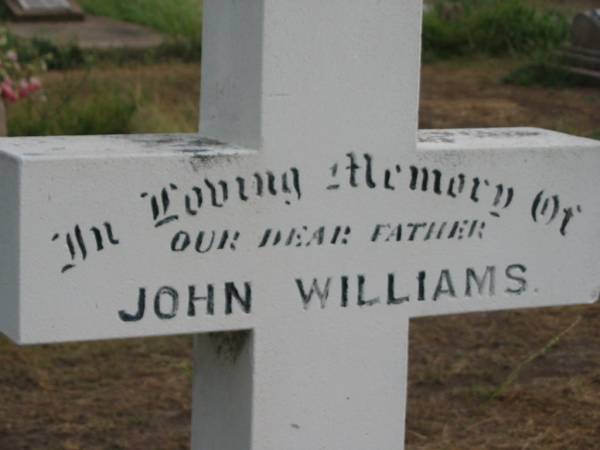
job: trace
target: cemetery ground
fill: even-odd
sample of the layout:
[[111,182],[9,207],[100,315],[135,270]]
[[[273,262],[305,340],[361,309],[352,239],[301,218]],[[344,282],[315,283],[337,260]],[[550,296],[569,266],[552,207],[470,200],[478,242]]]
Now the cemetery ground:
[[[484,314],[414,320],[411,325],[407,449],[600,449],[600,304],[584,307]],[[0,338],[0,450],[43,449],[49,450],[188,449],[189,443],[192,368],[191,364],[192,342],[190,337],[163,338],[19,348]],[[522,87],[503,84],[500,79],[523,62],[517,59],[477,59],[433,63],[423,66],[421,128],[485,127],[526,125],[543,127],[600,139],[600,88],[564,88]],[[107,66],[88,71],[51,72],[44,76],[48,92],[63,92],[60,101],[50,95],[45,105],[16,105],[11,112],[15,127],[27,108],[38,108],[38,126],[59,107],[68,110],[69,95],[87,99],[92,106],[101,97],[118,112],[128,105],[126,114],[118,117],[121,132],[193,131],[197,122],[197,101],[200,69],[196,64],[167,62],[150,66]],[[74,125],[65,116],[62,131]],[[89,105],[89,116],[101,114]]]

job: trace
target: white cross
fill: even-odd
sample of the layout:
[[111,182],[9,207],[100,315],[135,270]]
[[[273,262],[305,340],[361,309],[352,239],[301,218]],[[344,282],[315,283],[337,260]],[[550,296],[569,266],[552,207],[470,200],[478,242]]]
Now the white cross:
[[600,163],[600,145],[593,141],[531,128],[491,130],[434,130],[417,134],[421,0],[205,0],[202,134],[211,140],[188,135],[11,139],[0,141],[0,283],[0,329],[19,344],[189,333],[196,337],[192,448],[199,450],[403,449],[404,442],[408,325],[411,317],[596,301],[599,291],[600,211],[596,178]]

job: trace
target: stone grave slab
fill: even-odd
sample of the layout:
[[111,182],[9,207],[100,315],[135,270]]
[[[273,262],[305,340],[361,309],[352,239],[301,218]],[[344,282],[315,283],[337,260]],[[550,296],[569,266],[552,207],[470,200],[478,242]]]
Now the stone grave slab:
[[408,325],[411,317],[595,302],[600,294],[598,171],[600,167],[600,142],[532,128],[417,131],[422,0],[247,0],[206,0],[204,6],[201,135],[152,135],[0,139],[0,328],[16,342],[28,344],[190,333],[196,335],[192,449],[201,450],[403,449],[404,443]]
[[160,33],[140,25],[104,17],[87,16],[85,21],[57,22],[52,21],[46,22],[12,22],[7,24],[8,28],[13,35],[26,39],[41,38],[62,45],[77,44],[80,48],[101,50],[120,49],[134,49],[143,50],[157,47],[167,42],[166,37]]
[[84,15],[82,10],[75,0],[5,0],[5,3],[13,15],[14,19],[20,21],[57,21],[80,20],[84,20]]
[[583,12],[577,15],[574,19],[571,28],[571,44],[560,51],[561,55],[564,61],[565,68],[569,71],[591,80],[600,81],[600,9]]

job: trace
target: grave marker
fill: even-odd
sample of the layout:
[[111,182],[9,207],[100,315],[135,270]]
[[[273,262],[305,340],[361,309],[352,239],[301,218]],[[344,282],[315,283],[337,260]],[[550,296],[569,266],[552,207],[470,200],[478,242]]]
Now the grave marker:
[[571,40],[573,44],[578,47],[591,50],[600,51],[600,8],[579,13],[573,20],[571,31]]
[[73,0],[4,0],[16,20],[29,21],[33,20],[38,21],[55,20],[59,21],[68,20],[83,20],[84,16],[82,11],[78,4]]
[[573,20],[571,28],[571,45],[562,49],[560,53],[562,57],[565,70],[592,81],[600,81],[600,9],[583,12],[577,15]]
[[403,449],[409,318],[419,316],[594,302],[600,291],[599,268],[600,208],[595,178],[600,166],[599,142],[532,128],[477,130],[433,130],[417,133],[421,0],[247,0],[207,0],[205,6],[202,117],[202,135],[166,135],[1,139],[0,145],[0,257],[0,329],[19,344],[190,333],[196,336],[192,448],[198,450]]
[[70,9],[71,6],[68,0],[17,0],[20,6],[25,10],[43,10],[66,9]]

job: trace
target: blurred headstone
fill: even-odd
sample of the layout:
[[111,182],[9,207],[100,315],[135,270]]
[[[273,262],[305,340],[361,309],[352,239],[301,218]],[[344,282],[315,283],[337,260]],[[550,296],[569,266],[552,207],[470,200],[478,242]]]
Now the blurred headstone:
[[571,30],[572,42],[574,46],[600,51],[600,9],[596,9],[578,14],[573,21]]
[[5,3],[11,12],[15,20],[28,21],[55,21],[78,20],[84,20],[84,15],[78,4],[73,0],[5,0]]
[[574,19],[571,28],[571,45],[565,48],[561,52],[565,67],[568,71],[591,80],[600,81],[600,9],[595,9],[578,14]]

